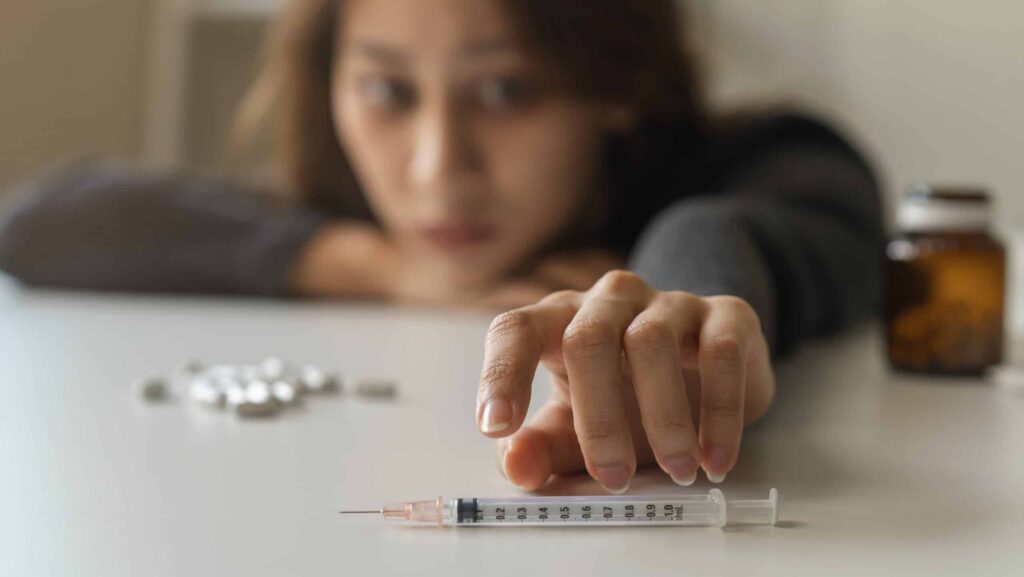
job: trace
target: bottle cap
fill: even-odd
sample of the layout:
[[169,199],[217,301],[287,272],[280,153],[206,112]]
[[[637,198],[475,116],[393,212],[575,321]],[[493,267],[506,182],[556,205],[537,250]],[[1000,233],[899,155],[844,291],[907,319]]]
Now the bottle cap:
[[986,231],[990,224],[992,215],[992,205],[988,192],[983,189],[975,187],[966,187],[936,186],[919,184],[912,187],[905,196],[899,210],[898,217],[899,228],[905,232],[949,232],[953,231],[972,232]]

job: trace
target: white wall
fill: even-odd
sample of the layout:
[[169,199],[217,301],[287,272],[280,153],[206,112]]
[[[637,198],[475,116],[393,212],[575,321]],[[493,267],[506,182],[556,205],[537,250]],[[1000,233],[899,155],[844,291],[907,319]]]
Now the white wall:
[[139,151],[143,85],[143,57],[145,53],[145,28],[148,2],[144,0],[0,0],[0,190],[35,173],[52,162],[92,152],[135,156]]
[[794,96],[840,118],[872,149],[885,173],[891,201],[912,181],[948,181],[986,184],[999,195],[1002,209],[998,220],[1004,229],[1024,227],[1024,1],[1011,0],[719,0],[714,2],[712,43],[718,68],[717,93],[722,102],[744,101],[756,96]]

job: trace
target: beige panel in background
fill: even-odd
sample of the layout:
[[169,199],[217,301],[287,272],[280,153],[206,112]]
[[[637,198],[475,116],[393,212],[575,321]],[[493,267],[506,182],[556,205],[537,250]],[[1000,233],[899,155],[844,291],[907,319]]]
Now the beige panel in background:
[[[184,148],[182,160],[190,166],[206,170],[218,171],[228,167],[258,170],[251,166],[255,159],[267,159],[273,144],[264,138],[242,149],[248,154],[233,157],[229,138],[237,109],[257,76],[262,61],[264,37],[267,29],[267,20],[251,16],[236,19],[208,18],[194,22],[191,27],[190,52],[187,62],[190,77],[185,90],[185,107],[188,111],[183,132]],[[235,166],[241,160],[242,166]]]
[[142,119],[143,69],[146,46],[147,0],[0,0],[0,191],[19,181],[29,177],[53,162],[93,152],[135,156],[139,151]]

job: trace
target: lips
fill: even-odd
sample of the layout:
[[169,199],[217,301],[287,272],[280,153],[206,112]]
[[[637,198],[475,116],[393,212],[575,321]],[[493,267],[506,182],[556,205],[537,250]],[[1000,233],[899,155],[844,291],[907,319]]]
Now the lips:
[[425,238],[433,244],[445,250],[453,250],[464,249],[483,244],[495,238],[497,232],[495,227],[486,223],[465,221],[450,221],[424,226],[421,230]]

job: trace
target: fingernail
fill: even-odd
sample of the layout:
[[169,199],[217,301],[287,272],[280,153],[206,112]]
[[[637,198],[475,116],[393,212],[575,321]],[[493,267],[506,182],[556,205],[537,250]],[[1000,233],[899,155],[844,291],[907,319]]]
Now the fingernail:
[[507,465],[507,461],[509,452],[508,446],[506,445],[502,453],[501,466],[501,472],[506,478],[510,480],[508,473]]
[[694,457],[688,456],[679,456],[665,459],[664,466],[672,479],[677,484],[683,486],[691,486],[696,480],[699,465]]
[[726,470],[729,464],[728,453],[723,448],[716,447],[708,450],[703,467],[709,481],[713,483],[718,484],[724,481],[728,471]]
[[507,400],[500,398],[496,398],[488,401],[484,406],[481,419],[481,431],[486,434],[496,433],[504,430],[508,428],[511,422],[512,414],[512,408],[510,404]]
[[610,466],[608,467],[595,467],[595,471],[597,479],[608,492],[614,494],[620,494],[624,493],[628,490],[631,479],[631,472],[629,468],[625,466]]

